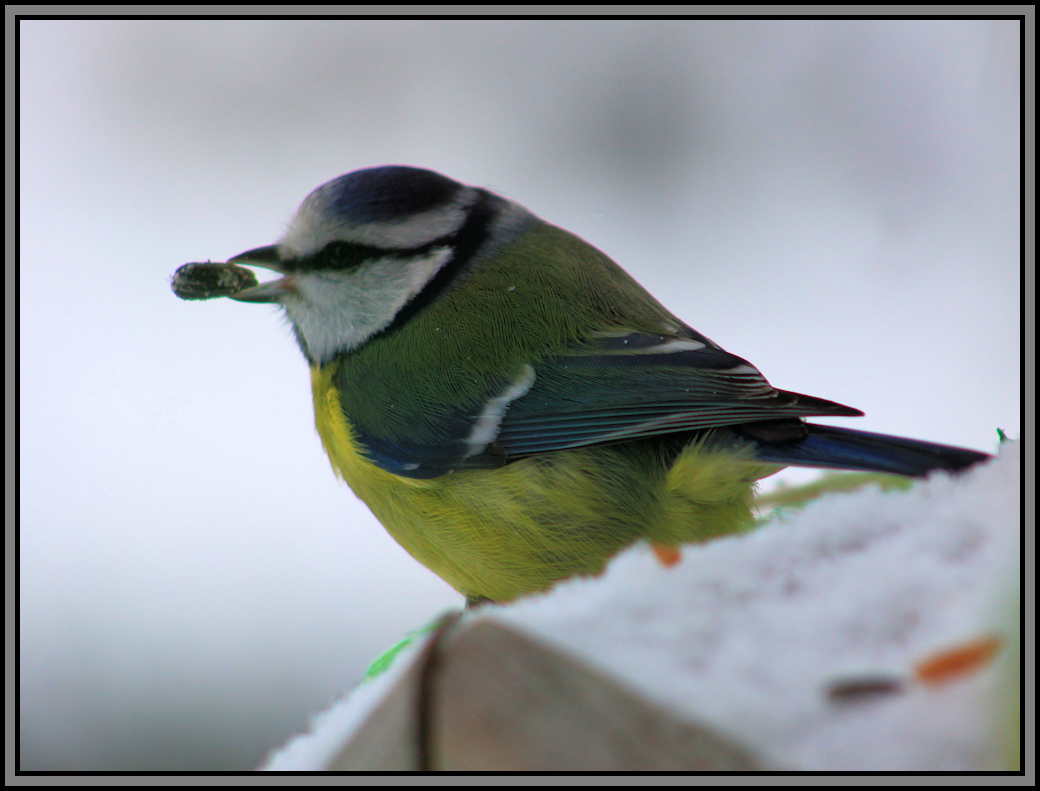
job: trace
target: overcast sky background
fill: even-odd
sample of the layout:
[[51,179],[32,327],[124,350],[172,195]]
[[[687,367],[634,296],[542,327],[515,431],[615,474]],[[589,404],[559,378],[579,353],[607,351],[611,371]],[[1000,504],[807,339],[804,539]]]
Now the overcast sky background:
[[20,26],[20,355],[21,699],[22,769],[248,769],[339,693],[350,689],[375,655],[462,598],[405,554],[331,471],[313,428],[307,368],[284,322],[268,306],[176,300],[168,278],[184,261],[219,260],[275,240],[301,200],[318,184],[357,168],[389,163],[418,165],[497,191],[604,250],[690,325],[759,367],[775,386],[858,406],[868,416],[830,422],[993,451],[998,427],[1019,437],[1019,36],[1017,22],[959,21],[634,21],[27,21]]

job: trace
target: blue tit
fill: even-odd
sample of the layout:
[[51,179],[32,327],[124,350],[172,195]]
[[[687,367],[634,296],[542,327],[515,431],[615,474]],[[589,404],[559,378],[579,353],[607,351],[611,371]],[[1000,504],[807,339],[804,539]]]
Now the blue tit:
[[988,457],[976,451],[804,422],[807,416],[860,416],[861,411],[829,401],[773,388],[756,368],[676,318],[603,252],[502,197],[422,168],[384,166],[348,173],[319,187],[305,199],[279,242],[237,255],[225,264],[268,268],[282,277],[225,294],[239,301],[280,304],[310,365],[317,429],[333,467],[404,548],[472,601],[508,601],[572,576],[597,574],[613,554],[641,539],[663,548],[743,530],[752,524],[754,481],[789,464],[921,476],[932,470],[958,471]]

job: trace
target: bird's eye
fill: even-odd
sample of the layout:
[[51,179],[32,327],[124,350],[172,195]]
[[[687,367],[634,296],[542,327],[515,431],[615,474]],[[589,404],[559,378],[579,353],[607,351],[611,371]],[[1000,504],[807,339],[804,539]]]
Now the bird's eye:
[[357,267],[366,261],[387,254],[375,248],[343,241],[336,241],[328,244],[323,249],[307,259],[305,263],[305,268],[317,270],[347,270]]

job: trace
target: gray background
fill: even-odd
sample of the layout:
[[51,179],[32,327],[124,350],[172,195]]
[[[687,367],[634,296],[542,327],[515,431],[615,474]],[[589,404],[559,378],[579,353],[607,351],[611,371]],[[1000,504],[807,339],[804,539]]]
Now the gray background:
[[275,240],[301,199],[320,182],[357,168],[390,163],[420,165],[498,191],[606,251],[689,324],[758,366],[775,385],[857,406],[868,417],[833,423],[993,450],[997,427],[1019,434],[1019,44],[1017,23],[986,21],[500,21],[31,21],[21,24],[20,417],[22,769],[249,769],[340,692],[350,689],[372,657],[462,598],[407,556],[332,474],[313,429],[307,370],[284,323],[271,308],[224,302],[184,303],[169,292],[168,277],[184,261],[217,260]]

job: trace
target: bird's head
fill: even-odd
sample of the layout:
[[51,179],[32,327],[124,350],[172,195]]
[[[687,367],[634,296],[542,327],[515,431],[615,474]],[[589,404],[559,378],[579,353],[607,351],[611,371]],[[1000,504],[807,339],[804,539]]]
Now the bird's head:
[[228,263],[268,268],[283,276],[232,295],[238,301],[278,303],[284,308],[305,354],[312,363],[325,363],[339,354],[357,349],[376,335],[403,321],[435,293],[454,285],[466,268],[480,263],[538,220],[523,208],[483,189],[467,186],[427,169],[391,165],[355,171],[328,182],[308,194],[277,244],[250,250],[229,259]]

